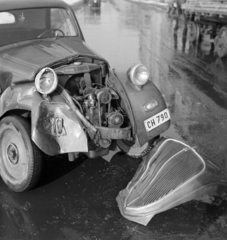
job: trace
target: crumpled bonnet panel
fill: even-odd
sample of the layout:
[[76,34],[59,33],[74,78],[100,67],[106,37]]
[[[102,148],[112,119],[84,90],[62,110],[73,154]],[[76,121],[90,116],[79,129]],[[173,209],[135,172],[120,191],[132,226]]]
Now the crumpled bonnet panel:
[[161,138],[156,145],[146,157],[142,161],[133,178],[128,184],[126,189],[122,190],[117,197],[117,201],[122,215],[128,219],[146,226],[151,218],[156,214],[164,211],[203,195],[213,191],[217,187],[218,183],[227,184],[227,176],[218,169],[219,168],[210,162],[205,162],[203,159],[194,149],[182,142],[171,138]]

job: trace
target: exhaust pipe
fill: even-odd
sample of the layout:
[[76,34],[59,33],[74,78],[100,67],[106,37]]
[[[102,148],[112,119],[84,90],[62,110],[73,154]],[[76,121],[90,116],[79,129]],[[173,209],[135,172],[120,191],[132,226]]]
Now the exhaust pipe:
[[128,184],[126,188],[120,192],[116,199],[121,213],[125,218],[146,226],[153,216],[176,206],[202,196],[213,193],[217,190],[218,185],[227,185],[227,174],[223,172],[215,165],[209,161],[205,161],[194,149],[182,142],[174,139],[161,137],[155,146],[148,155],[144,157],[132,180]]

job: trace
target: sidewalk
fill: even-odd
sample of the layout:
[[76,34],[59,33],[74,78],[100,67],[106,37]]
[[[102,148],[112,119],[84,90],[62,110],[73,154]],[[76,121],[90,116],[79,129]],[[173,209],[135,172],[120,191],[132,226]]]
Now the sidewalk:
[[83,0],[64,0],[65,2],[71,5],[74,5],[72,4],[83,2]]
[[[153,5],[157,7],[166,8],[167,8],[168,4],[167,2],[163,2],[165,1],[163,0],[127,0],[131,2],[146,4],[149,5]],[[63,0],[67,3],[71,5],[78,3],[80,3],[84,1],[82,0]],[[162,2],[160,1],[164,1]]]
[[137,3],[140,3],[148,5],[152,5],[157,7],[164,8],[164,9],[167,8],[168,4],[167,2],[168,0],[165,2],[162,0],[127,0],[129,1]]

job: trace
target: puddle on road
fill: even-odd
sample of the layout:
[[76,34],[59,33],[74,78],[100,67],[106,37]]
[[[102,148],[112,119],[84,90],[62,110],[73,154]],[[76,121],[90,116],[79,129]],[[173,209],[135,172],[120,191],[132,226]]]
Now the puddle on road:
[[0,227],[0,239],[16,239],[16,237],[19,233],[21,239],[33,240],[37,240],[39,239],[37,235],[38,231],[33,221],[33,217],[30,215],[29,210],[31,206],[30,202],[26,201],[22,206],[19,202],[21,201],[16,201],[13,196],[14,195],[13,193],[6,190],[7,191],[1,191],[0,196],[0,204],[1,208],[0,212],[1,216]]

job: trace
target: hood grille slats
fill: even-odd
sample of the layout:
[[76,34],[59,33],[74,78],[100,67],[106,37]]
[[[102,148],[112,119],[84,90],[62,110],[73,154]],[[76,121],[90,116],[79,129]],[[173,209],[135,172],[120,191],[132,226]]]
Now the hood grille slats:
[[[171,159],[166,161],[166,163],[159,168],[158,172],[152,173],[147,173],[145,181],[140,181],[136,187],[135,190],[137,194],[133,194],[133,189],[131,197],[127,200],[129,200],[127,206],[133,208],[145,206],[153,203],[157,201],[161,198],[168,194],[198,174],[203,170],[204,166],[203,162],[191,149],[187,149],[187,151],[179,151],[183,149],[181,145],[181,149],[177,148],[179,152]],[[170,151],[169,157],[171,157],[174,151]],[[165,151],[164,158],[168,159]]]

